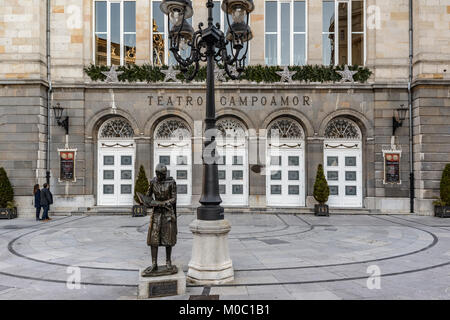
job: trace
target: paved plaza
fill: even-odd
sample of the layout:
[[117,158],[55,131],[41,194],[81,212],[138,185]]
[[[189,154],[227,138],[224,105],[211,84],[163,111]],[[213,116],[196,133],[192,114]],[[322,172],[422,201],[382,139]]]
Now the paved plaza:
[[[235,271],[235,281],[226,285],[208,287],[188,285],[185,295],[169,298],[187,300],[193,295],[219,295],[220,299],[431,299],[450,299],[450,220],[423,216],[401,215],[335,215],[328,217],[316,217],[312,215],[264,214],[229,214],[225,216],[233,226],[228,241]],[[145,245],[149,217],[111,216],[68,216],[55,218],[49,222],[38,222],[28,219],[0,220],[0,299],[137,299],[138,268],[147,267],[150,263],[150,249]],[[178,222],[178,242],[173,251],[173,261],[186,271],[191,254],[192,238],[188,225],[194,219],[194,215],[180,215]],[[71,280],[79,272],[81,283],[79,288],[73,286]],[[159,263],[165,263],[165,251],[160,248]]]

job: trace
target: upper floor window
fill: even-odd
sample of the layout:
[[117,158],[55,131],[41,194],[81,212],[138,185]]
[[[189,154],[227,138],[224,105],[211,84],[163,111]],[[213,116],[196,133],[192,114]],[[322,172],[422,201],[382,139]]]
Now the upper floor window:
[[[168,34],[168,17],[160,9],[160,5],[162,1],[150,0],[151,6],[151,53],[152,61],[154,65],[173,65],[177,64],[177,63],[170,49]],[[190,55],[190,47],[186,50],[180,51],[180,54],[182,57],[186,57]],[[192,26],[192,18],[187,20]]]
[[94,0],[94,8],[95,12],[94,17],[94,60],[96,65],[115,65],[134,64],[136,60],[136,1],[125,1],[121,0],[107,1],[100,1]]
[[306,64],[307,56],[307,41],[306,37],[307,31],[307,24],[306,20],[307,14],[306,1],[290,0],[281,0],[275,1],[265,1],[265,61],[266,65],[302,65]]
[[366,56],[365,45],[365,0],[323,0],[323,30],[322,34],[323,50],[323,63],[327,65],[350,64],[364,65]]

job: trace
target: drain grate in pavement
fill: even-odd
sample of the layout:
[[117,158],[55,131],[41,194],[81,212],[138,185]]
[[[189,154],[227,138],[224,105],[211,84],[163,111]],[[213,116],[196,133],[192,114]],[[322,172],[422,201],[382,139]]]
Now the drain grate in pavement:
[[191,295],[189,298],[189,300],[219,300],[219,295]]
[[22,227],[14,225],[8,225],[1,227],[1,229],[21,229]]
[[206,286],[203,288],[202,294],[200,295],[191,295],[189,298],[189,300],[219,300],[219,295],[209,295],[211,288],[212,287]]
[[51,230],[46,230],[46,231],[39,233],[42,235],[47,235],[59,232],[61,230],[49,229]]
[[283,244],[290,243],[287,241],[276,239],[261,239],[260,241],[264,242],[265,243],[270,245]]
[[0,291],[3,291],[9,289],[13,288],[11,287],[0,285]]
[[244,238],[239,238],[239,240],[243,241],[247,241],[258,240],[254,237],[246,237]]

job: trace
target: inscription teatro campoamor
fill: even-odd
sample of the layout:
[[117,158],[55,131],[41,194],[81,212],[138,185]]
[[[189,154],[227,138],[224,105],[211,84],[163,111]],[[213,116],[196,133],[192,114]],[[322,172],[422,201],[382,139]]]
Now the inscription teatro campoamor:
[[[220,96],[216,101],[216,105],[220,105],[226,107],[248,107],[273,106],[277,107],[300,106],[311,106],[311,100],[309,96],[278,96],[274,95],[270,96],[247,96],[243,95],[241,96]],[[157,106],[176,107],[203,106],[205,102],[204,97],[200,95],[196,96],[182,96],[161,95],[157,96],[147,96],[149,106]]]

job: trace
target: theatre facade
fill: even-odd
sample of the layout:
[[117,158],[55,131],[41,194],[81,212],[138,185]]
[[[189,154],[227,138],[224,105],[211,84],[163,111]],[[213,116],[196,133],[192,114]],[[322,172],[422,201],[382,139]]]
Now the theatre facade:
[[[333,213],[410,213],[410,193],[411,161],[414,177],[413,212],[431,216],[433,197],[439,196],[439,180],[446,163],[450,162],[450,88],[448,43],[449,38],[450,7],[419,1],[414,13],[414,73],[411,85],[413,129],[411,145],[409,111],[403,121],[400,109],[408,110],[408,1],[389,2],[383,1],[258,1],[250,23],[254,33],[248,61],[250,65],[278,65],[280,72],[285,65],[363,65],[373,73],[366,82],[236,81],[216,81],[215,100],[218,132],[217,145],[219,156],[219,191],[226,211],[242,212],[311,213],[315,202],[313,192],[318,164],[322,164],[330,189],[328,203]],[[115,213],[128,212],[133,204],[134,186],[141,165],[150,179],[157,163],[164,163],[176,182],[180,212],[195,212],[202,190],[202,164],[206,94],[206,82],[140,81],[110,82],[94,80],[82,69],[89,65],[170,64],[170,54],[164,41],[167,36],[157,10],[161,1],[73,1],[63,5],[52,4],[50,11],[50,60],[46,59],[45,4],[36,4],[32,14],[19,5],[5,6],[10,22],[30,18],[30,33],[19,33],[18,23],[8,22],[4,26],[12,34],[10,43],[35,43],[29,47],[0,43],[0,57],[6,62],[1,70],[0,137],[0,166],[5,167],[14,188],[20,216],[33,215],[32,188],[35,183],[43,184],[49,170],[51,189],[55,198],[53,212],[63,214],[108,212]],[[59,104],[69,118],[68,135],[56,122],[53,111],[47,114],[47,107]],[[205,19],[204,1],[194,1],[194,25]],[[118,41],[114,43],[115,17],[119,22]],[[334,22],[341,42],[334,41]],[[274,13],[278,22],[272,25],[268,16]],[[379,22],[380,26],[368,27],[372,18]],[[281,25],[289,16],[287,29]],[[303,18],[301,27],[293,23]],[[394,122],[402,125],[393,130]],[[217,13],[223,24],[223,14]],[[361,18],[361,30],[356,26]]]

